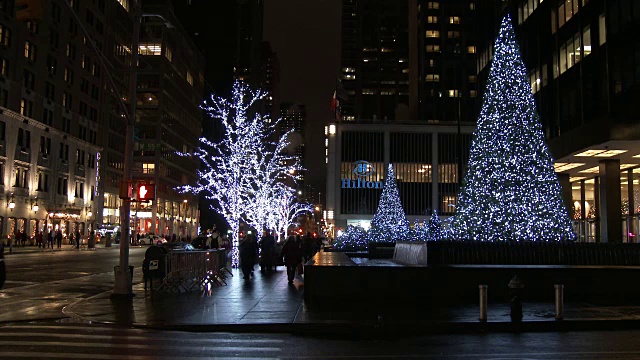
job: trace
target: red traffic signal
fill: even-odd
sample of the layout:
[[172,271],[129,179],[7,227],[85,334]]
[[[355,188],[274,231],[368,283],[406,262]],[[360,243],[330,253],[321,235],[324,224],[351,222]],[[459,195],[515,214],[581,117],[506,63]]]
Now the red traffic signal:
[[137,194],[138,201],[151,201],[155,199],[155,184],[142,183],[138,185]]

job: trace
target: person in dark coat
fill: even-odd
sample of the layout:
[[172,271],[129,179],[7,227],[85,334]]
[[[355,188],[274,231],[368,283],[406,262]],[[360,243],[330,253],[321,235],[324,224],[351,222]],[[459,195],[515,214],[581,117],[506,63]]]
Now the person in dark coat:
[[260,242],[261,260],[261,272],[272,272],[273,268],[275,248],[275,238],[266,230],[265,230],[262,237]]
[[240,243],[238,248],[239,250],[239,254],[240,266],[242,270],[243,274],[243,278],[248,280],[252,275],[253,267],[256,262],[257,258],[257,243],[254,235],[247,235]]
[[284,259],[284,263],[287,269],[288,284],[292,284],[295,276],[296,268],[301,258],[301,250],[300,246],[296,240],[295,236],[289,236],[286,241],[282,249],[282,255]]
[[6,279],[6,270],[4,260],[4,245],[0,240],[0,289],[2,289]]
[[60,249],[62,244],[62,240],[63,238],[62,233],[60,229],[57,230],[55,237],[57,245],[57,248]]
[[75,235],[76,249],[79,249],[81,237],[80,232],[77,228]]

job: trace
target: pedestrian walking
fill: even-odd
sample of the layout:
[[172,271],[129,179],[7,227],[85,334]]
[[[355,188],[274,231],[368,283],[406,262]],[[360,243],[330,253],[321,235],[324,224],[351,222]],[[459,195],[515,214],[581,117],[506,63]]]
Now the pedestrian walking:
[[36,235],[36,242],[39,248],[41,247],[44,248],[45,244],[43,242],[43,235],[41,231],[38,231]]
[[260,249],[261,253],[260,256],[260,260],[261,272],[273,272],[275,247],[275,238],[266,230],[265,230],[261,239],[260,244]]
[[287,270],[288,283],[292,285],[296,270],[298,263],[300,263],[301,255],[300,247],[294,236],[289,236],[286,241],[282,249],[282,254],[285,266],[286,266]]
[[49,245],[52,250],[54,246],[55,234],[53,230],[54,229],[49,229],[47,235],[48,246],[49,248]]
[[79,229],[76,229],[75,235],[76,249],[79,249],[80,245],[81,235]]
[[57,248],[60,249],[62,245],[62,240],[63,238],[62,233],[60,229],[58,229],[56,233],[55,238],[57,244]]
[[248,235],[239,243],[239,250],[240,266],[242,270],[243,274],[243,278],[247,280],[252,276],[253,268],[256,262],[257,258],[257,243],[254,235]]

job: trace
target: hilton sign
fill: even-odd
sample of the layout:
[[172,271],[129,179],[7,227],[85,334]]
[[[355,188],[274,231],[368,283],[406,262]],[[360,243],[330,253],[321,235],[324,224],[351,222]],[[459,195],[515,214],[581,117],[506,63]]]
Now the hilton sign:
[[381,189],[385,186],[382,181],[368,181],[364,178],[374,173],[374,168],[372,164],[366,161],[361,160],[355,162],[353,172],[357,177],[357,179],[353,179],[341,178],[341,188],[360,188],[377,189]]

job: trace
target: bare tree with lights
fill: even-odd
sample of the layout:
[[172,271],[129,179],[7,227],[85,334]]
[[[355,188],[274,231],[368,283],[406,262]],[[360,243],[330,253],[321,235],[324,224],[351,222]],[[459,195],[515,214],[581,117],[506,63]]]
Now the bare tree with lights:
[[199,181],[195,184],[178,187],[179,192],[204,193],[207,199],[213,200],[212,209],[222,215],[231,229],[233,250],[232,265],[237,267],[240,222],[245,221],[259,231],[268,221],[262,214],[268,214],[276,193],[274,189],[285,186],[282,181],[287,178],[295,178],[293,174],[300,169],[299,160],[282,154],[287,144],[286,135],[275,141],[271,141],[277,122],[271,123],[260,114],[250,115],[250,109],[267,94],[261,90],[253,90],[247,85],[241,82],[235,82],[233,88],[231,99],[226,99],[215,95],[202,107],[212,117],[220,120],[223,128],[223,137],[217,144],[201,137],[199,148],[191,154],[180,153],[184,156],[196,156],[202,161],[204,170],[198,170]]

